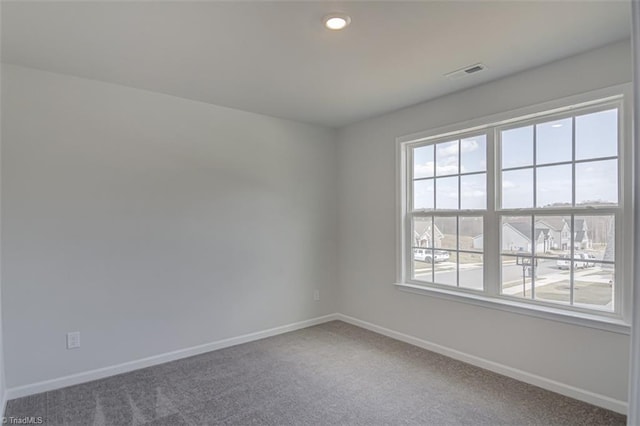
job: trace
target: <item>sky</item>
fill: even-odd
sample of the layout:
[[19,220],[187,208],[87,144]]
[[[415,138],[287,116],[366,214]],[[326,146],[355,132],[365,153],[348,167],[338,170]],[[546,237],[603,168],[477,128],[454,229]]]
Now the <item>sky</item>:
[[415,208],[434,208],[434,185],[436,194],[435,201],[437,208],[450,209],[456,209],[460,201],[458,195],[458,185],[460,185],[461,207],[465,209],[484,209],[486,205],[486,173],[458,177],[458,176],[439,177],[437,176],[455,175],[459,173],[486,172],[486,135],[478,136],[416,148],[414,152],[414,178],[433,177],[435,172],[436,179],[430,179],[415,182]]
[[[571,117],[502,131],[500,149],[502,172],[502,208],[534,208],[534,190],[537,198],[536,207],[543,207],[561,203],[572,203],[572,165],[548,165],[555,163],[572,160],[572,145],[573,127]],[[469,173],[486,171],[486,136],[478,136],[414,148],[414,179],[429,178],[414,181],[414,209],[457,209],[459,205],[464,209],[486,209],[486,173],[463,175]],[[589,161],[576,164],[576,205],[591,202],[617,203],[617,160],[600,160],[604,157],[617,156],[618,123],[617,110],[613,109],[575,117],[575,159]],[[534,145],[536,164],[536,185],[534,185]],[[527,167],[519,170],[508,170],[517,167]],[[460,198],[458,194],[458,185],[460,185]]]

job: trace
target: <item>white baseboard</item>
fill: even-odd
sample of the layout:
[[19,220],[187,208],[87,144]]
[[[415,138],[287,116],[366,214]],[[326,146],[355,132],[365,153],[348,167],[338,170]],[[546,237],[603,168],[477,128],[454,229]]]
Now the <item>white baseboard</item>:
[[339,319],[336,313],[265,330],[174,351],[145,358],[120,364],[88,371],[53,379],[7,389],[4,396],[4,402],[13,399],[62,388],[140,369],[176,360],[265,338]]
[[66,387],[136,370],[212,351],[273,336],[335,320],[339,320],[443,355],[475,366],[579,400],[623,414],[627,413],[628,404],[622,401],[572,386],[459,351],[345,315],[336,313],[265,330],[179,350],[116,365],[22,386],[6,389],[2,401],[2,416],[8,400]]
[[453,349],[383,327],[342,314],[336,314],[337,319],[345,322],[410,344],[493,372],[548,390],[607,409],[626,415],[628,406],[626,402],[595,393],[511,367]]

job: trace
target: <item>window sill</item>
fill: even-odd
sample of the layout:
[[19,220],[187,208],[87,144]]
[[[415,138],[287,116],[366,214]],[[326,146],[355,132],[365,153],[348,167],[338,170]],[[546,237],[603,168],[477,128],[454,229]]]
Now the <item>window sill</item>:
[[568,311],[545,306],[534,305],[508,300],[488,297],[481,295],[468,293],[462,294],[457,292],[439,288],[433,288],[407,283],[395,283],[396,287],[402,291],[450,300],[482,307],[559,322],[612,332],[626,335],[630,335],[630,325],[619,319],[579,312]]

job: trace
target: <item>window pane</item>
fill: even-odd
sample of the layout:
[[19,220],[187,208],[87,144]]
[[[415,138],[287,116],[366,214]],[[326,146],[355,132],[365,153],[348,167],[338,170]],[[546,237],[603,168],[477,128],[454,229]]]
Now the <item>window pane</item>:
[[584,263],[592,263],[596,261],[615,261],[615,217],[612,215],[587,215],[585,216],[576,216],[574,220],[574,241],[575,247],[574,254],[576,261]]
[[433,248],[434,246],[432,242],[433,237],[432,232],[432,217],[426,218],[413,218],[413,241],[412,246],[418,248]]
[[486,175],[484,172],[483,174],[463,176],[460,177],[461,187],[461,209],[486,209]]
[[505,216],[502,218],[501,239],[501,249],[503,253],[512,254],[531,253],[532,246],[531,243],[531,232],[532,220],[531,216],[525,216],[515,217]]
[[434,150],[433,145],[427,145],[429,146],[424,146],[413,149],[413,177],[416,178],[429,177],[433,177],[434,173]]
[[554,166],[537,168],[536,173],[537,184],[536,187],[537,207],[547,207],[572,206],[572,165],[562,165],[560,166]]
[[431,249],[417,248],[413,248],[412,277],[415,280],[427,282],[433,282],[433,252]]
[[458,209],[458,176],[442,178],[436,178],[436,209]]
[[436,145],[436,174],[439,176],[457,174],[458,172],[458,141],[451,141],[453,142],[440,143]]
[[533,165],[533,125],[519,128],[507,130],[501,132],[501,139],[502,169],[508,168]]
[[576,164],[576,206],[585,205],[618,204],[618,187],[617,183],[618,179],[617,160],[608,160],[604,161],[596,161]]
[[507,171],[502,173],[502,208],[528,208],[533,207],[533,173],[532,169],[527,169],[523,170]]
[[[560,268],[556,265],[562,260],[542,259],[536,258],[534,262],[533,271],[535,275],[534,285],[535,289],[534,294],[534,299],[550,302],[559,302],[569,304],[571,291],[571,273],[569,268]],[[566,263],[570,263],[569,259]]]
[[435,283],[448,285],[457,286],[457,253],[452,251],[438,250],[434,250],[434,262],[435,274],[434,281]]
[[457,247],[457,217],[434,217],[434,229],[435,235],[434,239],[436,248],[453,249],[454,251]]
[[617,156],[618,134],[618,113],[617,109],[604,111],[580,116],[576,117],[576,159],[578,160],[612,156]]
[[535,231],[538,237],[536,243],[535,251],[536,255],[542,255],[557,258],[567,257],[566,265],[566,269],[569,269],[568,260],[570,254],[571,240],[571,216],[552,216],[540,215],[535,217]]
[[574,296],[574,305],[590,308],[601,309],[610,311],[614,311],[614,285],[615,273],[613,265],[594,262],[588,267],[575,273]]
[[482,251],[483,249],[483,217],[459,217],[459,250]]
[[536,148],[537,164],[543,164],[563,162],[572,160],[572,118],[553,121],[536,125]]
[[484,135],[477,136],[461,140],[461,159],[460,172],[463,173],[486,171],[486,136]]
[[428,209],[434,209],[434,179],[427,179],[425,180],[419,180],[413,182],[413,210]]
[[505,295],[520,297],[531,298],[531,288],[532,284],[531,273],[531,258],[523,256],[502,256],[502,272],[501,293]]
[[484,271],[483,264],[483,255],[480,253],[469,253],[463,252],[458,254],[459,264],[459,286],[470,289],[479,290],[483,290],[483,275]]

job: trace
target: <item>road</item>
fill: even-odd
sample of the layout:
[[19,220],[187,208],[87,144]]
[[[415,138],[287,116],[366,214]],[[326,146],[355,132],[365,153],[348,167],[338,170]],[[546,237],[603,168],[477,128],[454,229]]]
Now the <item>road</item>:
[[[607,309],[612,308],[613,294],[613,275],[612,271],[598,266],[576,270],[574,274],[574,304],[585,304]],[[570,271],[557,268],[555,260],[540,260],[536,269],[535,299],[545,300],[565,303],[569,303],[570,295]],[[523,297],[523,267],[512,261],[506,261],[502,265],[503,294],[519,297]],[[459,279],[461,287],[472,289],[482,290],[483,270],[481,263],[461,264]],[[456,262],[442,262],[435,265],[435,282],[443,284],[456,285]],[[431,283],[431,269],[429,264],[415,260],[415,279]],[[531,277],[526,269],[524,279],[527,298],[531,298]]]

